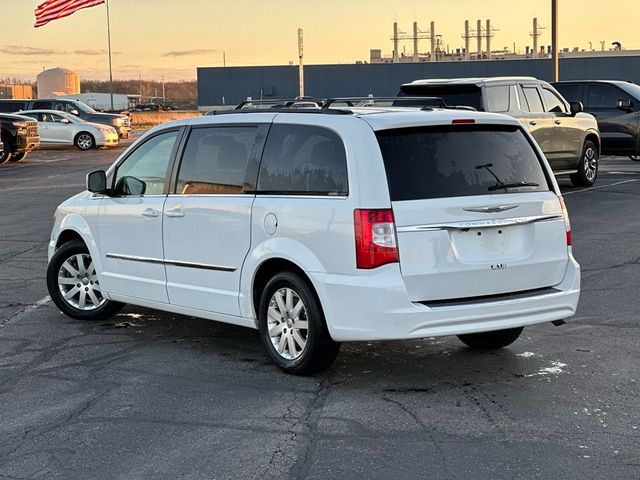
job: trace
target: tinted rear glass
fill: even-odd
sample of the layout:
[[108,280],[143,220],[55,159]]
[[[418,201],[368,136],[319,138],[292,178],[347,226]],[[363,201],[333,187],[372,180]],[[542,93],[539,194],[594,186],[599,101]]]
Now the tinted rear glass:
[[481,91],[480,87],[473,85],[466,85],[406,85],[402,86],[399,96],[416,96],[441,97],[448,106],[469,106],[479,110],[483,110]]
[[[395,129],[376,132],[383,157],[392,201],[413,200],[521,192],[548,191],[549,185],[540,161],[532,146],[519,127],[512,126],[453,125],[447,126]],[[523,181],[531,186],[518,186]]]

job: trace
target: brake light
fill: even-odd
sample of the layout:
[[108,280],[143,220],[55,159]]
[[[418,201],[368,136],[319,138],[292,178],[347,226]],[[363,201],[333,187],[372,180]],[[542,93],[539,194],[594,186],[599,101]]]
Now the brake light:
[[570,222],[567,209],[563,198],[560,194],[558,197],[562,211],[566,229],[566,242],[568,247],[572,246],[572,235]]
[[475,124],[475,120],[473,119],[454,119],[453,121],[452,119],[452,124]]
[[391,209],[355,209],[354,214],[356,257],[357,269],[372,269],[390,263],[399,262],[395,233],[393,213]]

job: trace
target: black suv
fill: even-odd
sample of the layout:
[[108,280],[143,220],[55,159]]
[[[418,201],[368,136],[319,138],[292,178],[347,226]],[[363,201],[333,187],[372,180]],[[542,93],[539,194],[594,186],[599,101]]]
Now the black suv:
[[104,113],[98,112],[81,101],[69,99],[38,99],[30,100],[12,99],[0,100],[0,112],[17,112],[29,110],[57,110],[69,113],[75,115],[88,122],[103,124],[110,126],[116,129],[120,138],[128,138],[131,131],[131,125],[129,117],[125,115]]
[[24,159],[30,151],[39,147],[40,143],[39,134],[37,123],[34,119],[25,116],[0,114],[0,165],[10,160],[15,161],[20,161]]
[[584,110],[596,117],[600,132],[602,144],[602,153],[609,155],[629,155],[634,161],[640,161],[640,86],[630,82],[606,80],[582,80],[580,81],[565,81],[553,83],[554,87],[569,101],[580,101],[584,106]]

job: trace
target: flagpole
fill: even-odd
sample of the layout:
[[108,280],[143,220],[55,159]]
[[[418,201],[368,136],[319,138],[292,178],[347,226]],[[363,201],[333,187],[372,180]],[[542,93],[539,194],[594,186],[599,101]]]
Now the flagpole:
[[106,7],[107,21],[108,43],[109,68],[109,82],[110,98],[111,110],[114,111],[113,88],[112,61],[111,42],[110,22],[109,5],[109,0],[105,0]]

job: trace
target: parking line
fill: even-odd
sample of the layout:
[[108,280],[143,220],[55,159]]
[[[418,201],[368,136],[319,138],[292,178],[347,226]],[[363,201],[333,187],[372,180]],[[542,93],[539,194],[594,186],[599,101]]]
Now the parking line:
[[636,179],[630,179],[632,180],[628,180],[612,183],[612,184],[596,186],[570,192],[565,192],[562,194],[563,196],[592,191],[597,189],[606,188],[623,184],[634,182],[638,182],[640,180]]
[[29,313],[38,308],[48,304],[51,300],[50,296],[47,295],[33,304],[11,316],[4,322],[0,323],[0,328],[1,328],[18,321],[25,317]]

